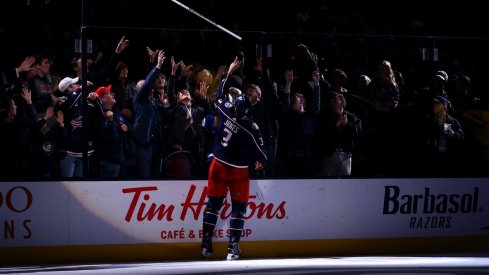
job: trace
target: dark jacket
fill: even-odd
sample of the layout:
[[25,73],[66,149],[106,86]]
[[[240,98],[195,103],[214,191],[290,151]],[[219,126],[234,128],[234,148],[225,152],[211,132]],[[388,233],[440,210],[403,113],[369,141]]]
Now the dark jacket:
[[150,96],[151,91],[155,80],[158,76],[161,70],[157,67],[154,67],[148,75],[145,80],[144,84],[141,88],[135,95],[133,99],[134,113],[135,117],[134,122],[134,126],[131,131],[131,135],[138,144],[143,145],[149,145],[152,140],[154,136],[155,130],[157,127],[157,116],[153,100]]

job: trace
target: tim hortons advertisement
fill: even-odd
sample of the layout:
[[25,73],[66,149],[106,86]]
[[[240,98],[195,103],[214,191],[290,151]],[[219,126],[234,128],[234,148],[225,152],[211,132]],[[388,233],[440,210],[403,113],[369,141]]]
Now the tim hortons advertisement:
[[[489,180],[471,179],[354,179],[282,180],[257,180],[252,182],[242,239],[250,241],[284,240],[331,239],[417,237],[448,236],[478,236],[489,235]],[[69,245],[200,242],[203,212],[206,204],[207,181],[69,181],[65,182],[0,182],[0,247]],[[216,241],[228,241],[228,223],[231,213],[230,198],[226,198],[214,234]]]

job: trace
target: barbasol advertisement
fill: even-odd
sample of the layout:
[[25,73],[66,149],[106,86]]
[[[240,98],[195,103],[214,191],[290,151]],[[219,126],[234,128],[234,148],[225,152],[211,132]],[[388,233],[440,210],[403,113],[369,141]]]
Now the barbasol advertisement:
[[[250,195],[242,237],[243,241],[339,239],[452,236],[480,236],[489,235],[489,180],[472,178],[466,179],[346,179],[288,180],[251,180]],[[67,181],[63,182],[5,182],[0,184],[0,247],[156,243],[200,242],[202,235],[202,219],[206,204],[207,181]],[[224,202],[214,234],[215,241],[228,241],[228,224],[231,213],[231,202],[229,196]]]

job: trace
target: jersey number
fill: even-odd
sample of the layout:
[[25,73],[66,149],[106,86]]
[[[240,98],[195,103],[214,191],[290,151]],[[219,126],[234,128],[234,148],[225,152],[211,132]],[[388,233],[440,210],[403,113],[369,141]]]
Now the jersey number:
[[223,147],[227,147],[228,146],[228,142],[231,138],[233,134],[228,128],[224,128],[222,137],[221,144]]

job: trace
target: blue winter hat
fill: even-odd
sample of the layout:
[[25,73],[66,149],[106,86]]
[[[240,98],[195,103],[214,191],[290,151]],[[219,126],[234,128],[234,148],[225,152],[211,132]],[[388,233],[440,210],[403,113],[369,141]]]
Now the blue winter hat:
[[433,100],[434,103],[437,103],[448,104],[448,99],[446,97],[442,96],[436,96]]

